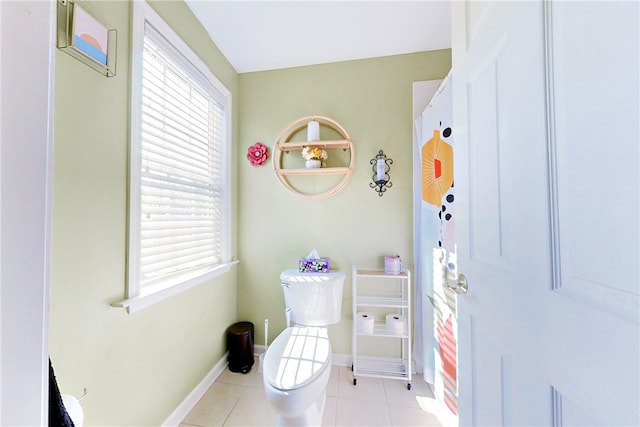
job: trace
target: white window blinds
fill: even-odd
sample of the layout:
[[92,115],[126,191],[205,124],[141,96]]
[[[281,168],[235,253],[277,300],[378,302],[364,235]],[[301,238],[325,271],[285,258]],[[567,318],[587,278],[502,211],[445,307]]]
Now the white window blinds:
[[226,122],[224,99],[217,99],[218,92],[197,69],[147,22],[144,32],[142,67],[142,92],[140,134],[139,208],[138,287],[142,287],[168,281],[177,276],[183,277],[185,273],[196,273],[221,263],[224,256],[224,158]]

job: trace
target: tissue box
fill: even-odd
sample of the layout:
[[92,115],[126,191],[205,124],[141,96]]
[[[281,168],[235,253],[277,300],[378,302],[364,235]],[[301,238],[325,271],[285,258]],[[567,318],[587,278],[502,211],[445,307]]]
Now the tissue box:
[[320,272],[325,273],[330,271],[329,264],[329,258],[323,258],[309,259],[303,258],[299,260],[299,271],[302,272],[311,273]]

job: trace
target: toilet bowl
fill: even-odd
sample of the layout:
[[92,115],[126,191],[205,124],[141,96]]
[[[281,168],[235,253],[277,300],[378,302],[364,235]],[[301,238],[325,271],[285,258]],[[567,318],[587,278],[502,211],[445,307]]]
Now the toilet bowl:
[[331,350],[326,328],[316,327],[295,327],[286,328],[274,341],[266,353],[263,369],[263,381],[267,397],[272,406],[280,416],[280,425],[291,426],[321,425],[325,399],[325,391],[331,372]]
[[304,426],[321,425],[326,395],[326,388],[331,372],[331,347],[326,326],[339,322],[340,316],[344,273],[339,272],[325,273],[300,273],[296,270],[287,270],[281,274],[281,278],[287,311],[296,326],[289,326],[277,336],[265,353],[263,368],[263,382],[267,399],[279,416],[279,426]]

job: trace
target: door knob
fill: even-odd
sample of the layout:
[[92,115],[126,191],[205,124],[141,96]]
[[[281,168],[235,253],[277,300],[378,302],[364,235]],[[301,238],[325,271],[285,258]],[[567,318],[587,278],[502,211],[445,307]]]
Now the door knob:
[[450,289],[456,293],[463,295],[468,293],[468,284],[466,278],[464,274],[460,273],[457,279],[449,279],[445,280],[445,285]]

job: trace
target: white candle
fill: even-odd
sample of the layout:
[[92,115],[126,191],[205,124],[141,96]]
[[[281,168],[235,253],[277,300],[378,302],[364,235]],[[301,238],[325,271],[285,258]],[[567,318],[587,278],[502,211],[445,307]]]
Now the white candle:
[[377,181],[379,181],[384,180],[385,174],[385,163],[384,159],[378,159],[377,162]]
[[312,121],[308,122],[307,129],[307,141],[317,141],[320,139],[319,136],[319,122],[315,121]]

